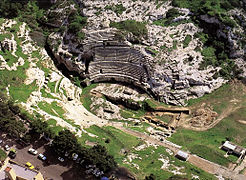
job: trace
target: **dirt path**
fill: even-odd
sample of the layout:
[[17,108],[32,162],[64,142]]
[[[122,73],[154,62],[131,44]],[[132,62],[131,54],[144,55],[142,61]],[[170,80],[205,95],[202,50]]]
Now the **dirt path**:
[[175,153],[179,152],[177,151],[182,147],[171,142],[166,140],[162,141],[161,141],[149,136],[149,135],[139,132],[126,128],[121,125],[117,123],[118,124],[112,123],[114,124],[110,123],[112,124],[108,124],[114,126],[116,128],[121,130],[126,133],[139,138],[145,141],[147,141],[153,144],[159,145],[170,149],[171,150]]
[[188,121],[186,119],[185,122],[183,122],[181,126],[187,129],[189,129],[197,131],[205,131],[209,129],[214,127],[215,126],[222,120],[227,117],[232,113],[236,111],[238,109],[242,107],[240,106],[234,107],[231,105],[223,111],[216,120],[212,122],[209,126],[203,127],[195,127],[188,125],[190,124],[186,124],[184,123]]

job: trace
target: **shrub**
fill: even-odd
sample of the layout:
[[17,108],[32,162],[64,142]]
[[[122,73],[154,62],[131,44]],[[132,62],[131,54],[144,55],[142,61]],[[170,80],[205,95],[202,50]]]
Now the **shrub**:
[[118,15],[123,13],[126,9],[122,4],[118,4],[114,6],[109,6],[108,4],[105,8],[105,10],[111,10],[117,14]]
[[166,14],[166,18],[171,18],[172,19],[180,15],[179,11],[176,9],[174,8],[172,8],[168,10]]
[[69,22],[68,29],[68,31],[74,34],[79,38],[77,39],[83,40],[84,38],[84,33],[81,32],[81,30],[87,23],[87,18],[82,16],[77,12],[73,12],[68,18]]
[[184,48],[188,47],[189,43],[191,42],[192,38],[190,35],[187,35],[184,40],[183,42],[183,46]]
[[114,27],[118,29],[123,30],[127,32],[130,32],[134,35],[138,37],[146,37],[148,32],[146,27],[145,24],[145,23],[140,22],[133,20],[125,20],[127,21],[115,22],[111,22],[110,25],[112,27]]

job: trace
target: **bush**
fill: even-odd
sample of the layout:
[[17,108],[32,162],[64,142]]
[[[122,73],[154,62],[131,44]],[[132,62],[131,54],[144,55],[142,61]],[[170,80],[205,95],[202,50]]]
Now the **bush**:
[[87,18],[82,16],[77,12],[73,12],[68,18],[69,22],[68,29],[68,31],[74,34],[79,38],[77,39],[83,40],[85,36],[84,37],[84,33],[81,32],[81,30],[87,23]]
[[166,14],[166,18],[170,19],[171,18],[172,19],[180,15],[179,11],[177,9],[173,8],[172,8],[168,10]]
[[118,4],[114,6],[107,5],[105,8],[105,10],[111,10],[117,14],[118,15],[123,13],[126,9],[122,4]]
[[118,29],[123,30],[127,32],[130,32],[134,35],[138,37],[146,37],[148,32],[146,27],[145,24],[145,23],[140,22],[133,20],[125,20],[127,21],[115,22],[111,22],[110,25],[112,27],[114,27]]
[[191,41],[192,39],[193,38],[189,35],[187,35],[184,40],[183,43],[183,48],[189,47],[188,46]]

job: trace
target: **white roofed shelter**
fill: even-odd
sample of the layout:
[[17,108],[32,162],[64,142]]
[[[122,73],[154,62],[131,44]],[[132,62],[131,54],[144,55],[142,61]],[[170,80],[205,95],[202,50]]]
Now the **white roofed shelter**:
[[222,149],[226,151],[230,152],[238,156],[244,156],[246,151],[245,148],[239,146],[232,143],[228,141],[224,141],[226,142],[221,146],[221,150]]
[[176,157],[182,160],[186,161],[188,159],[189,155],[189,154],[183,151],[179,150],[176,155]]
[[229,151],[234,151],[236,149],[236,145],[231,144],[229,141],[224,141],[226,142],[222,145],[222,149]]

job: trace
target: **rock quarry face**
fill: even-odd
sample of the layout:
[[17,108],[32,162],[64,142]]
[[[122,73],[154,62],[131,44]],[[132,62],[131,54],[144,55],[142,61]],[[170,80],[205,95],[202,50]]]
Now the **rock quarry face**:
[[[167,11],[171,8],[169,0],[157,6],[155,2],[129,1],[114,0],[112,1],[91,1],[89,0],[84,2],[83,14],[88,17],[88,25],[82,30],[85,34],[85,40],[77,40],[74,35],[66,31],[62,33],[52,33],[49,38],[49,44],[58,62],[64,64],[69,71],[77,71],[86,83],[101,82],[109,81],[116,82],[126,82],[135,86],[139,87],[157,99],[168,104],[179,105],[186,105],[187,100],[193,98],[200,97],[218,88],[228,81],[220,77],[215,79],[214,76],[221,68],[209,66],[201,71],[200,65],[203,61],[203,57],[197,48],[202,48],[203,44],[199,39],[194,36],[197,32],[203,31],[192,23],[183,23],[176,26],[160,26],[153,23],[156,20],[165,18]],[[118,22],[131,19],[141,22],[146,22],[146,27],[148,31],[147,38],[140,37],[140,43],[135,44],[132,40],[134,37],[132,33],[127,32],[122,35],[120,31],[114,28],[109,27],[111,22]],[[236,40],[233,34],[233,30],[230,29],[228,39],[232,44],[232,56],[237,56],[235,62],[244,67],[245,63],[241,57],[246,51],[236,45]],[[184,9],[178,9],[182,14],[173,21],[189,19],[190,10]],[[200,18],[209,23],[218,23],[217,19],[204,16]],[[122,5],[125,9],[121,13],[115,12],[113,8],[106,8],[115,6]],[[183,43],[188,36],[191,39],[187,46]],[[217,33],[223,36],[222,30]]]

